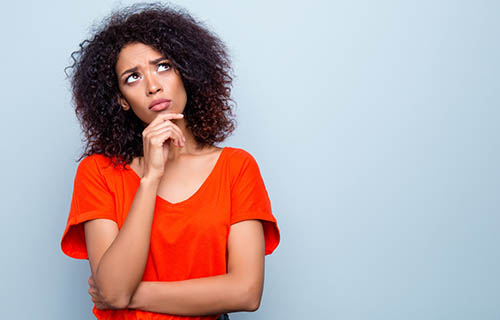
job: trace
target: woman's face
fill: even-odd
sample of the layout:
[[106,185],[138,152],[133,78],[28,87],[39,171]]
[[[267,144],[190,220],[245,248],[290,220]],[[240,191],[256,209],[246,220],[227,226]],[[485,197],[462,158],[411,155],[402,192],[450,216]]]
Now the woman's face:
[[[187,95],[180,74],[173,67],[169,61],[157,50],[147,45],[140,43],[132,43],[123,47],[119,54],[115,69],[119,84],[121,95],[119,102],[125,110],[132,109],[136,116],[142,120],[146,126],[160,113],[183,113],[187,100]],[[152,102],[159,99],[167,99],[171,101],[166,109],[159,111],[150,110],[150,106]]]

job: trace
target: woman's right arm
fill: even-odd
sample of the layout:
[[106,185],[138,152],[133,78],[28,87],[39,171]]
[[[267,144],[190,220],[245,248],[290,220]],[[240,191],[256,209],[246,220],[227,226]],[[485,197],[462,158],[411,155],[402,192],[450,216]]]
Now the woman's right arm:
[[150,244],[150,235],[159,179],[142,178],[140,184],[130,208],[128,215],[120,231],[116,222],[108,219],[96,219],[85,222],[84,227],[89,259],[92,275],[100,292],[107,304],[117,309],[121,309],[126,307],[142,278],[146,263]]
[[86,243],[91,270],[95,283],[107,305],[117,309],[126,308],[132,296],[142,279],[149,252],[152,223],[158,187],[168,158],[168,143],[163,144],[169,139],[174,139],[179,146],[184,145],[181,141],[183,137],[181,130],[168,119],[181,118],[182,115],[172,113],[156,117],[146,128],[143,132],[144,158],[145,165],[143,175],[126,218],[120,231],[116,222],[108,219],[96,219],[85,222],[84,226]]

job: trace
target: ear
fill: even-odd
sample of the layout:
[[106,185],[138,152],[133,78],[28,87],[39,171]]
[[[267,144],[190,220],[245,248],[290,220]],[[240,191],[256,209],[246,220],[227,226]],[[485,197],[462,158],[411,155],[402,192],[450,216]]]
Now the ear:
[[130,108],[130,106],[124,97],[120,94],[119,94],[117,98],[119,104],[122,106],[123,110],[128,111]]

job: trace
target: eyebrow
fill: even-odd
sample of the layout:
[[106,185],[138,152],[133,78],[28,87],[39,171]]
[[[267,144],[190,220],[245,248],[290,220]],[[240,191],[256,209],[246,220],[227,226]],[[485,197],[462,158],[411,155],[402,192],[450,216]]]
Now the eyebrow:
[[[168,59],[162,56],[163,57],[158,58],[154,60],[150,61],[149,62],[150,65],[154,65],[163,60],[168,60]],[[121,74],[120,78],[124,76],[125,74],[130,73],[137,71],[137,66],[126,70]]]

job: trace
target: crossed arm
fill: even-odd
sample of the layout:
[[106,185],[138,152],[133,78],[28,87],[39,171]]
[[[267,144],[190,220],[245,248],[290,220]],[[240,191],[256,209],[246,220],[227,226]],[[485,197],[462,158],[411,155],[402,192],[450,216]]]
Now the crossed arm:
[[[114,309],[120,309],[124,308],[139,309],[152,312],[194,316],[240,311],[256,311],[260,304],[264,284],[265,242],[261,220],[245,220],[231,225],[228,240],[228,270],[227,274],[209,277],[169,282],[159,282],[141,281],[132,295],[125,300],[129,303],[119,305],[106,302],[95,282],[89,279],[93,300],[103,306]],[[109,232],[117,234],[118,227],[114,221],[103,219],[94,219],[92,223],[101,223],[101,231],[105,228],[117,228]]]

